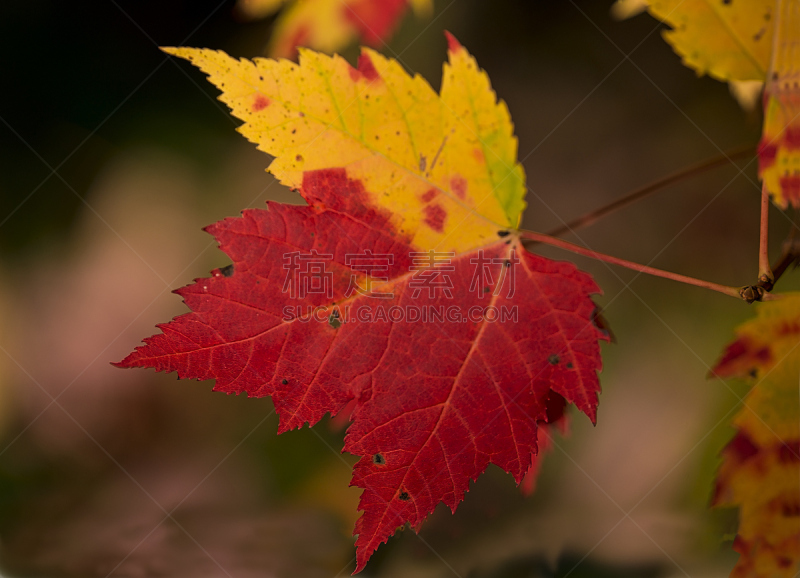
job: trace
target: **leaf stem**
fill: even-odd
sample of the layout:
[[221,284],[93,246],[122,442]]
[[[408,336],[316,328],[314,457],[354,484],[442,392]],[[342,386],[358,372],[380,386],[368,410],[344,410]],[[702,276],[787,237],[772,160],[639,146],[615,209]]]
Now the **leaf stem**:
[[569,232],[588,226],[602,218],[637,201],[642,199],[657,191],[683,179],[693,177],[713,168],[724,165],[733,160],[755,155],[755,149],[751,146],[738,148],[672,173],[630,193],[608,204],[569,222],[548,232],[550,236],[557,237]]
[[765,291],[771,291],[773,287],[775,279],[769,262],[768,243],[768,219],[769,205],[770,201],[766,183],[762,183],[761,207],[759,251],[758,285],[764,288]]
[[749,302],[764,300],[772,300],[773,296],[764,292],[764,289],[756,286],[740,287],[727,286],[651,267],[605,254],[544,234],[526,230],[516,231],[521,238],[553,246],[601,261],[620,266],[639,272],[715,291],[731,297]]
[[796,226],[793,226],[786,240],[784,241],[781,255],[771,269],[773,275],[772,284],[774,285],[782,276],[789,266],[793,264],[796,266],[800,261],[800,240],[796,237],[797,230]]

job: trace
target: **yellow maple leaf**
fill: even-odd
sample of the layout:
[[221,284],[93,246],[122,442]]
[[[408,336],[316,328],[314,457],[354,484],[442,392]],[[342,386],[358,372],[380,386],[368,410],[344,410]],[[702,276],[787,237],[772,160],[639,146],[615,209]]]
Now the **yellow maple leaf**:
[[649,14],[673,27],[663,33],[665,39],[681,57],[685,65],[695,70],[698,75],[707,74],[721,81],[740,80],[764,80],[769,66],[772,43],[774,0],[746,0],[742,1],[722,0],[618,0],[613,12],[619,17],[627,17],[638,13],[642,5],[646,4]]
[[432,11],[432,0],[239,0],[236,9],[246,17],[252,19],[265,17],[277,11],[282,5],[287,4],[276,21],[268,49],[268,55],[278,58],[295,58],[298,46],[303,46],[327,53],[334,53],[359,39],[371,46],[380,46],[393,32],[409,6],[419,15],[429,16]]
[[248,19],[259,19],[269,16],[274,13],[284,4],[289,0],[238,0],[236,7],[236,11]]
[[754,102],[764,81],[764,127],[759,149],[759,174],[774,203],[783,210],[790,205],[800,209],[800,0],[618,0],[611,12],[621,18],[636,14],[643,5],[655,17],[673,27],[664,33],[664,38],[682,58],[685,65],[695,70],[699,75],[707,74],[719,80],[730,82],[732,92],[745,107]]
[[720,376],[745,378],[752,381],[753,386],[733,422],[738,433],[724,450],[713,503],[718,506],[736,506],[740,508],[740,524],[734,548],[741,555],[732,577],[793,577],[800,568],[800,294],[792,294],[780,300],[760,305],[756,319],[747,322],[737,329],[737,338],[728,348],[713,372]]
[[759,173],[775,204],[784,209],[791,204],[795,208],[800,207],[800,0],[780,0],[779,4],[771,66],[765,90],[765,113],[763,134],[759,147]]
[[362,182],[367,203],[389,210],[399,231],[410,235],[416,247],[458,252],[497,240],[498,230],[517,228],[524,205],[524,171],[516,159],[517,143],[507,107],[492,91],[488,77],[467,51],[450,36],[449,62],[444,67],[441,93],[437,95],[423,77],[410,75],[395,61],[364,48],[356,70],[342,58],[301,49],[299,65],[286,60],[234,59],[222,52],[207,49],[165,48],[169,53],[185,58],[209,75],[209,80],[223,91],[220,97],[244,123],[238,130],[261,150],[277,157],[267,169],[288,187],[299,189],[307,172],[331,168],[345,168],[349,179]]

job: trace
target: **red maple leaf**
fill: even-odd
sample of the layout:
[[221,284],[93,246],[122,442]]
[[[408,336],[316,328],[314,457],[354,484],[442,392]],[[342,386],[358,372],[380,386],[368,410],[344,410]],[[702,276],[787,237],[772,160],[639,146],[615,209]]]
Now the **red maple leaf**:
[[[361,457],[354,470],[353,484],[364,489],[359,508],[365,512],[356,525],[359,571],[374,550],[407,521],[416,529],[441,500],[454,510],[473,481],[493,462],[521,482],[536,452],[537,422],[547,421],[548,401],[562,396],[595,421],[600,363],[598,340],[607,337],[594,323],[595,306],[589,296],[599,290],[590,277],[570,263],[553,261],[527,252],[517,240],[504,240],[448,259],[451,300],[441,286],[414,296],[413,281],[441,266],[411,272],[413,248],[402,234],[392,229],[386,216],[361,202],[359,183],[347,180],[343,170],[307,172],[301,192],[311,206],[303,207],[268,203],[268,210],[246,210],[240,218],[228,218],[207,228],[233,262],[232,269],[214,270],[211,276],[177,291],[192,311],[158,327],[163,331],[119,363],[118,367],[152,367],[159,371],[177,371],[179,378],[216,379],[215,391],[272,397],[280,419],[280,432],[318,422],[327,412],[335,415],[352,399],[358,400],[343,449]],[[346,256],[366,254],[394,256],[380,276],[387,279],[380,292],[389,299],[360,295],[344,298],[353,272]],[[286,287],[291,255],[316,253],[325,267],[318,283],[330,282],[331,293],[310,292],[300,301]],[[488,292],[469,291],[479,257],[488,262],[493,279],[500,279],[503,267],[516,269],[515,285]],[[517,319],[493,319],[504,311]],[[408,320],[418,311],[428,319]],[[429,318],[444,311],[444,321]]]
[[[376,172],[359,172],[364,164],[290,172],[302,178],[296,186],[309,206],[268,203],[268,210],[249,210],[207,228],[233,263],[178,291],[192,311],[158,327],[162,330],[117,365],[177,372],[180,378],[216,379],[215,391],[271,397],[280,418],[279,432],[317,423],[326,413],[352,412],[343,450],[360,457],[351,483],[363,489],[356,528],[357,569],[361,571],[374,550],[406,522],[416,529],[440,501],[455,510],[473,480],[494,463],[521,482],[537,453],[538,426],[562,419],[565,402],[573,403],[594,422],[598,400],[599,342],[609,335],[596,321],[592,294],[600,292],[593,280],[570,263],[553,261],[527,252],[515,229],[496,225],[468,203],[492,212],[492,196],[478,203],[471,198],[482,185],[491,195],[522,173],[514,162],[485,166],[499,154],[514,155],[515,147],[504,106],[496,104],[487,82],[463,48],[451,38],[451,56],[462,75],[475,81],[464,90],[483,91],[483,100],[450,101],[461,107],[476,102],[495,116],[482,117],[476,128],[508,144],[461,161],[435,165],[444,146],[483,146],[459,118],[449,117],[451,136],[418,143],[425,152],[411,158],[409,167],[385,164],[406,153],[391,140],[386,152],[368,157],[406,176],[396,182],[391,203],[364,186]],[[293,152],[295,130],[282,119],[290,118],[300,129],[313,121],[280,102],[281,92],[248,94],[249,85],[230,83],[253,75],[251,65],[212,51],[181,50],[221,74],[219,82],[234,87],[234,111],[248,120],[258,139],[283,138],[279,153],[291,162],[309,152]],[[390,90],[382,80],[407,81],[389,62],[368,51],[356,71],[336,58],[321,63],[339,70],[337,81],[361,91],[364,115],[372,114],[367,106]],[[496,171],[508,171],[493,185],[446,171]],[[499,196],[512,221],[523,207],[521,199]],[[268,115],[275,115],[279,133],[263,126]],[[401,131],[392,124],[388,135],[404,143]],[[349,132],[341,136],[348,147],[354,138]],[[411,78],[416,91],[430,90]],[[438,250],[455,244],[459,234],[460,249]],[[433,110],[448,110],[428,99]],[[411,218],[415,206],[422,216]]]

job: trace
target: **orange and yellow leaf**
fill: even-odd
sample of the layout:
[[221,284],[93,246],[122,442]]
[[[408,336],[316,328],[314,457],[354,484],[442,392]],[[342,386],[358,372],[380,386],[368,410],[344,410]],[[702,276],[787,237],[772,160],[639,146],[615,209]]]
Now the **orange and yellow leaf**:
[[742,325],[737,331],[737,339],[731,344],[713,371],[720,377],[737,377],[750,380],[753,385],[733,423],[738,433],[724,450],[713,503],[718,506],[734,506],[740,509],[740,524],[734,548],[741,555],[732,577],[794,577],[800,568],[800,295],[796,294],[759,306],[757,318]]
[[765,111],[763,135],[759,147],[759,173],[775,204],[782,208],[789,206],[800,207],[800,0],[781,0],[779,4],[772,64],[765,90]]
[[276,157],[268,169],[285,185],[297,189],[302,185],[304,172],[335,167],[345,167],[349,178],[363,182],[370,203],[390,210],[398,230],[411,235],[414,246],[445,251],[461,251],[497,240],[497,230],[517,228],[524,205],[524,172],[516,157],[517,144],[507,107],[496,99],[485,73],[479,69],[474,59],[456,41],[451,42],[450,62],[445,65],[441,95],[437,95],[422,77],[412,77],[396,62],[365,48],[356,70],[342,58],[301,50],[300,64],[265,59],[237,60],[219,51],[186,48],[164,49],[170,53],[186,58],[209,75],[209,80],[223,91],[220,99],[232,109],[232,114],[245,122],[238,130],[262,150]]
[[636,14],[644,3],[650,14],[673,28],[663,33],[664,38],[681,58],[686,66],[696,71],[698,75],[707,74],[721,81],[742,80],[764,80],[769,66],[772,43],[774,0],[618,0],[615,11],[618,16],[625,17]]
[[361,41],[373,47],[379,47],[387,41],[399,24],[409,6],[419,16],[429,16],[432,11],[432,0],[239,0],[236,9],[246,17],[252,19],[265,17],[277,11],[282,5],[287,4],[277,19],[268,48],[269,55],[276,58],[296,58],[298,47],[303,46],[327,53],[337,52],[356,41]]

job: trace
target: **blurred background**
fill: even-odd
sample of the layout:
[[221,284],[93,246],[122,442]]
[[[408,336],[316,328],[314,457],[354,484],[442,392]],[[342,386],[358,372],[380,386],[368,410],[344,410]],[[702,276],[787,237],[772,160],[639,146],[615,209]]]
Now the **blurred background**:
[[[112,368],[160,323],[187,310],[173,291],[228,261],[201,227],[267,201],[303,202],[264,173],[270,159],[244,140],[203,74],[159,51],[157,46],[181,44],[222,49],[236,56],[257,57],[268,41],[273,19],[244,23],[231,0],[93,0],[77,3],[38,0],[0,4],[3,91],[0,102],[0,571],[5,576],[341,577],[354,570],[353,526],[359,490],[348,487],[352,458],[341,454],[343,424],[324,421],[316,427],[276,436],[277,420],[270,401],[211,393],[211,382],[177,381],[174,375]],[[736,559],[729,542],[736,530],[736,512],[707,510],[718,453],[733,431],[727,426],[743,391],[706,375],[736,325],[754,313],[751,307],[721,295],[612,267],[543,247],[546,256],[572,260],[595,276],[605,293],[597,297],[618,341],[605,347],[598,426],[575,414],[570,436],[557,438],[533,496],[524,499],[510,476],[493,467],[476,482],[456,514],[438,508],[418,535],[401,531],[377,552],[362,575],[387,577],[726,576]],[[511,111],[530,188],[524,226],[544,232],[662,176],[759,139],[762,113],[742,111],[725,85],[685,69],[659,34],[663,26],[645,14],[620,23],[609,16],[610,0],[437,0],[430,20],[408,16],[383,50],[438,89],[448,29],[475,55]],[[749,158],[683,181],[568,238],[616,256],[730,285],[752,284],[757,270],[759,191],[755,163]],[[776,256],[789,227],[789,218],[772,208],[772,255]],[[778,289],[796,288],[798,278],[786,275]],[[352,46],[343,53],[353,63],[358,51]]]

